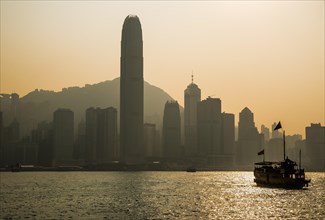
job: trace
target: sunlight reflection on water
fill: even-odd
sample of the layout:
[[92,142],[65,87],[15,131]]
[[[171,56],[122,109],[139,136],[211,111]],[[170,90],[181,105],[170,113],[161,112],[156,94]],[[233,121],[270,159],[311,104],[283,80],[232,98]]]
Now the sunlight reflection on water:
[[160,219],[164,218],[173,219],[252,219],[292,218],[297,219],[304,218],[325,219],[325,173],[307,173],[308,177],[312,178],[312,182],[307,190],[293,190],[262,188],[255,186],[252,172],[198,172],[194,173],[178,172],[22,172],[20,173],[0,173],[0,201],[1,219],[19,219],[23,218],[44,219],[70,219]]

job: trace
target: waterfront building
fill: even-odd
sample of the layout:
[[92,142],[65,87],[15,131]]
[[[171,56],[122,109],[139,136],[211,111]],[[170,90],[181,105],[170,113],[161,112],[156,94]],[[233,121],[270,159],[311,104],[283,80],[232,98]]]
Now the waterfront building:
[[103,109],[97,108],[88,108],[86,111],[86,121],[85,136],[86,140],[85,153],[85,160],[86,164],[97,164],[110,162],[118,159],[117,136],[117,110],[112,107]]
[[260,159],[257,154],[262,147],[262,141],[263,135],[260,135],[255,125],[254,119],[254,115],[249,108],[245,107],[239,114],[238,131],[237,154],[237,164],[241,166],[253,166],[254,162],[258,161]]
[[74,113],[69,109],[57,109],[53,114],[53,165],[73,165],[73,156],[74,134]]
[[221,123],[222,119],[221,108],[221,100],[218,98],[214,98],[208,97],[207,99],[200,102],[197,107],[197,121],[198,155],[203,156],[215,154],[222,154],[221,129]]
[[227,166],[231,166],[235,165],[235,115],[230,113],[226,113],[224,112],[223,111],[221,120],[222,118],[221,138],[222,146],[220,154],[220,160],[222,160],[218,163],[221,165]]
[[167,101],[165,105],[164,111],[163,122],[163,155],[165,160],[169,162],[175,162],[180,161],[182,155],[181,144],[181,121],[180,114],[179,105],[177,101]]
[[53,158],[53,123],[49,123],[45,121],[41,121],[43,122],[38,123],[37,128],[33,130],[32,131],[31,139],[32,143],[34,143],[38,146],[37,157],[37,165],[48,167],[52,166]]
[[192,77],[192,81],[190,85],[188,85],[184,92],[184,122],[185,144],[185,155],[188,157],[192,157],[197,155],[197,106],[198,104],[201,100],[201,91],[199,87],[194,83],[193,82],[193,74]]
[[151,123],[145,123],[144,126],[144,138],[145,156],[147,158],[157,158],[159,155],[159,150],[157,144],[156,137],[157,139],[156,129],[156,125]]
[[306,146],[307,154],[309,157],[309,164],[308,168],[311,170],[316,171],[325,171],[325,126],[321,126],[321,124],[320,123],[316,124],[312,123],[311,124],[310,126],[305,128],[306,138]]
[[134,15],[128,15],[124,21],[122,32],[121,48],[120,73],[120,143],[120,160],[125,163],[132,165],[144,163],[143,128],[144,121],[143,118],[144,110],[143,112],[144,104],[144,92],[143,87],[144,83],[143,74],[143,47],[141,23],[138,17]]

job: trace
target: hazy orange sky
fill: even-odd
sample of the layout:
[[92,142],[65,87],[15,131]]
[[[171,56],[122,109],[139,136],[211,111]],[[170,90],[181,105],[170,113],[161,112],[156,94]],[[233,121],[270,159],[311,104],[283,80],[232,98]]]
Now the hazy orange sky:
[[221,98],[223,111],[236,114],[236,124],[238,120],[238,113],[247,105],[254,113],[256,126],[263,124],[270,127],[273,122],[281,120],[287,134],[299,133],[305,135],[305,127],[311,123],[324,123],[324,1],[226,1],[187,2],[155,1],[130,2],[124,1],[79,1],[1,1],[1,93],[9,93],[16,92],[22,96],[37,88],[49,90],[60,91],[63,87],[82,86],[116,78],[120,73],[120,43],[122,24],[128,14],[137,14],[142,24],[144,47],[144,77],[147,82],[163,89],[183,106],[183,93],[191,78],[190,74],[194,71],[194,81],[202,89],[202,100],[209,96]]

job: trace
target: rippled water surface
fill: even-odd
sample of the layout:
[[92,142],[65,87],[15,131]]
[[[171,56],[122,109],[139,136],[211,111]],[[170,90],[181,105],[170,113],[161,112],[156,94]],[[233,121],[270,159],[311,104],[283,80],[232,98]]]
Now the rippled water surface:
[[307,173],[307,177],[312,178],[312,182],[307,190],[293,190],[262,188],[255,186],[252,172],[199,172],[195,173],[177,172],[27,172],[13,173],[0,173],[0,218],[5,219],[20,219],[24,218],[39,219],[168,219],[274,219],[282,218],[301,219],[325,219],[325,173]]

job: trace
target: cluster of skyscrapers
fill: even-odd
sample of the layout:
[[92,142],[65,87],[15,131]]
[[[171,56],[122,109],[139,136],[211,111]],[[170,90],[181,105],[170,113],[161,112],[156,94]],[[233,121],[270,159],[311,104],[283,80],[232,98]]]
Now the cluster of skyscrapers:
[[[238,127],[235,126],[235,114],[222,112],[222,103],[220,99],[210,97],[201,101],[201,89],[192,81],[184,91],[184,112],[181,112],[178,102],[173,100],[166,102],[164,109],[162,128],[152,123],[144,123],[144,88],[143,65],[143,46],[141,25],[138,17],[130,15],[124,21],[122,32],[120,70],[120,107],[119,118],[117,109],[112,107],[104,108],[97,108],[91,107],[85,110],[85,121],[80,122],[75,133],[74,113],[70,110],[61,108],[53,112],[53,122],[42,122],[32,131],[29,138],[19,139],[19,122],[15,119],[19,98],[17,94],[7,95],[3,94],[0,100],[10,102],[10,111],[1,109],[0,119],[1,139],[0,143],[1,163],[2,167],[18,162],[46,166],[62,166],[73,165],[92,166],[118,164],[123,164],[129,166],[135,166],[158,163],[163,167],[173,169],[192,166],[210,169],[243,169],[250,167],[258,160],[257,152],[264,148],[270,160],[275,159],[281,144],[281,134],[274,130],[270,139],[270,130],[263,125],[260,133],[255,125],[253,112],[246,106],[239,114],[239,120]],[[302,140],[301,136],[288,137],[290,154],[296,156],[296,149],[303,148],[309,157],[309,167],[315,170],[325,170],[325,145],[324,138],[325,128],[318,124],[314,124],[306,128],[306,140]],[[2,112],[8,112],[14,120],[8,125],[4,126]]]

